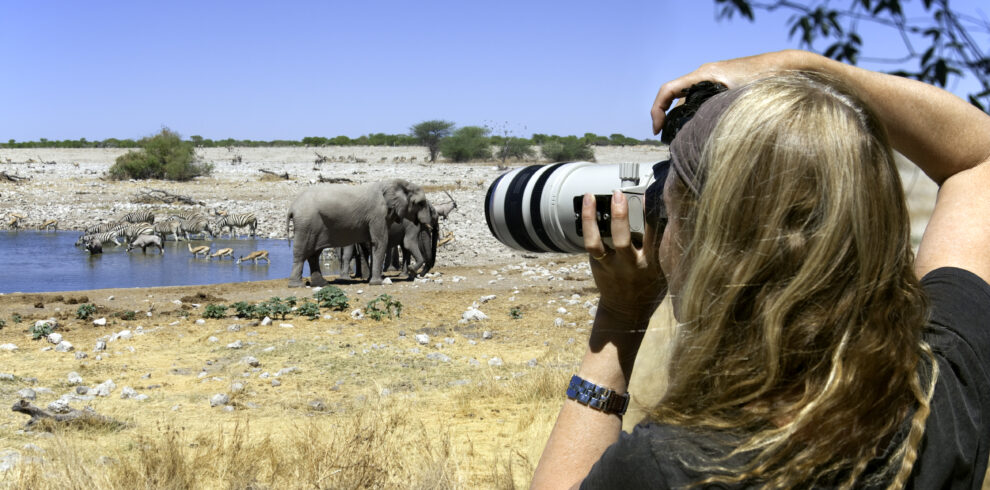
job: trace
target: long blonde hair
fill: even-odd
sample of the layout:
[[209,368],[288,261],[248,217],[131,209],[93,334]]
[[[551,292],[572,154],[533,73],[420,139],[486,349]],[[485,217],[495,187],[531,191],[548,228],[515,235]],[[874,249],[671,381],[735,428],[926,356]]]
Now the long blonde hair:
[[[706,466],[717,475],[702,482],[758,480],[772,487],[818,484],[854,485],[873,458],[887,457],[881,478],[896,489],[904,486],[916,458],[938,370],[920,334],[927,319],[927,303],[913,270],[908,213],[899,177],[885,131],[861,101],[832,81],[813,74],[789,73],[752,83],[725,111],[701,153],[700,168],[705,177],[698,199],[682,185],[673,185],[682,217],[680,238],[685,251],[679,270],[682,287],[676,298],[681,324],[671,364],[670,385],[652,417],[665,423],[735,436],[739,444],[730,456],[748,461],[740,468],[725,467],[726,457]],[[909,416],[911,429],[891,454],[882,453]]]

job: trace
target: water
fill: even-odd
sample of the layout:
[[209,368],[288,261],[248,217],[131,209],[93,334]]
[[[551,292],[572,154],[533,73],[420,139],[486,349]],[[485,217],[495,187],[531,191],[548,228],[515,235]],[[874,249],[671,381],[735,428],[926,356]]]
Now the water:
[[235,259],[256,250],[268,250],[271,264],[246,262],[236,265],[234,260],[194,258],[187,248],[187,242],[166,241],[164,257],[155,249],[149,248],[146,255],[139,248],[126,253],[126,244],[116,248],[112,243],[106,244],[103,254],[91,255],[82,248],[73,245],[80,235],[78,231],[53,232],[31,231],[0,232],[0,293],[66,291],[91,289],[197,285],[287,278],[291,270],[292,260],[291,248],[285,239],[251,239],[193,240],[191,245],[210,245],[213,251],[226,247],[233,248]]

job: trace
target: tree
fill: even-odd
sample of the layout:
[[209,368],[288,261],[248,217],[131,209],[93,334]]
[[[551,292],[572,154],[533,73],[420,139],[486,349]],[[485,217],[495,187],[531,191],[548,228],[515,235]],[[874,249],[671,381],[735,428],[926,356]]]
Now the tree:
[[434,163],[438,154],[439,154],[441,141],[452,134],[453,122],[442,120],[430,120],[418,123],[410,128],[410,134],[418,140],[422,145],[427,147],[430,155],[430,161]]
[[110,177],[117,180],[132,178],[137,179],[161,179],[185,181],[201,175],[207,175],[212,171],[212,166],[208,164],[197,164],[195,151],[191,142],[182,140],[178,133],[172,131],[165,127],[161,132],[152,137],[142,139],[139,143],[141,150],[137,151],[131,151],[117,158],[115,163],[109,170]]
[[489,132],[487,128],[475,126],[466,126],[460,128],[451,135],[443,139],[440,144],[440,150],[444,156],[454,162],[465,162],[478,159],[491,159],[491,143],[488,137]]
[[[925,16],[905,15],[902,5],[908,3],[897,0],[855,0],[841,3],[848,8],[833,8],[833,4],[827,0],[783,1],[764,2],[745,0],[715,0],[719,18],[731,18],[736,14],[754,21],[754,9],[769,11],[783,9],[795,12],[789,21],[789,36],[800,35],[800,47],[819,52],[828,57],[853,64],[861,60],[903,66],[916,60],[917,70],[896,69],[890,73],[912,78],[944,88],[950,79],[969,72],[981,86],[981,90],[968,94],[969,102],[986,112],[990,106],[990,51],[984,52],[973,34],[990,35],[990,22],[975,12],[971,14],[950,8],[948,0],[921,0]],[[905,45],[905,55],[895,58],[862,56],[863,41],[857,31],[863,22],[890,29]],[[826,44],[822,50],[819,39]]]

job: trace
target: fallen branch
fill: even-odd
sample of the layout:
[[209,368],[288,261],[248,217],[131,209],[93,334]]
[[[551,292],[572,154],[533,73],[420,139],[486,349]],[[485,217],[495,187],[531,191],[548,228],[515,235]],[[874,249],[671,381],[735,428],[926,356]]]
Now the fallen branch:
[[9,174],[5,171],[0,171],[0,181],[17,182],[31,179],[29,177],[25,177],[19,176],[13,174]]
[[12,406],[12,411],[28,415],[32,418],[25,424],[25,428],[31,427],[40,422],[45,421],[50,424],[58,424],[100,426],[116,429],[125,428],[127,424],[97,413],[91,409],[79,410],[71,409],[67,414],[56,414],[49,412],[31,404],[28,400],[21,399]]
[[260,172],[280,178],[280,179],[289,180],[289,176],[288,172],[285,172],[281,174],[264,169],[259,169]]
[[342,177],[325,177],[321,175],[323,174],[318,174],[318,182],[323,183],[351,183],[355,182],[351,179]]
[[447,232],[446,236],[437,243],[438,248],[439,247],[451,242],[455,239],[454,234],[452,231],[451,232]]
[[148,189],[143,189],[134,197],[133,202],[140,203],[180,203],[192,205],[206,205],[201,201],[196,201],[189,197],[175,194],[159,189]]

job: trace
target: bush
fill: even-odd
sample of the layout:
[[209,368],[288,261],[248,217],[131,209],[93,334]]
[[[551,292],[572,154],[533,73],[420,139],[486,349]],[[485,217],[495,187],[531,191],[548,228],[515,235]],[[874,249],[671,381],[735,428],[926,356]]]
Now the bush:
[[515,137],[504,139],[497,153],[498,158],[503,162],[510,159],[524,160],[535,156],[535,151],[532,147],[532,143],[528,139]]
[[259,317],[268,316],[273,318],[278,315],[283,321],[291,311],[290,307],[279,297],[273,297],[266,301],[256,306],[256,313]]
[[318,318],[320,313],[319,307],[316,303],[306,300],[296,309],[296,314],[307,317],[311,320],[315,320]]
[[232,306],[236,313],[235,313],[238,318],[254,318],[256,315],[256,306],[242,301],[233,304]]
[[319,306],[336,311],[343,311],[349,308],[349,304],[348,299],[343,290],[336,286],[329,285],[322,288],[314,294],[314,298],[318,301]]
[[3,329],[5,327],[6,323],[6,321],[2,319],[0,319],[0,329]]
[[367,303],[365,310],[365,314],[376,321],[380,321],[387,315],[389,319],[393,319],[393,313],[395,318],[399,318],[402,308],[402,303],[394,299],[389,294],[382,294],[373,300]]
[[110,177],[117,180],[128,179],[161,179],[183,181],[202,175],[208,175],[212,170],[212,165],[195,163],[196,157],[193,142],[183,141],[177,133],[165,128],[158,134],[150,138],[145,138],[140,143],[142,150],[129,152],[119,157],[109,171]]
[[454,162],[466,162],[479,159],[491,159],[491,143],[488,137],[489,132],[486,128],[474,126],[467,126],[457,130],[450,136],[442,140],[440,144],[440,151],[445,157]]
[[34,340],[38,340],[51,334],[54,329],[53,325],[45,321],[44,323],[32,325],[29,330]]
[[133,320],[136,318],[137,314],[134,310],[126,310],[118,313],[116,316],[123,320]]
[[76,319],[87,320],[96,312],[96,308],[94,304],[82,304],[77,308],[76,315]]
[[19,323],[22,321],[22,317],[20,314],[16,313],[14,313],[11,318],[14,323]]
[[218,304],[211,304],[207,305],[203,314],[203,318],[220,319],[227,317],[227,311],[228,307],[226,305]]
[[509,316],[513,319],[521,319],[523,315],[522,310],[518,307],[512,307],[509,311]]
[[585,142],[573,136],[568,136],[545,142],[541,149],[543,156],[548,160],[552,162],[583,161],[594,161],[594,152],[590,146]]

